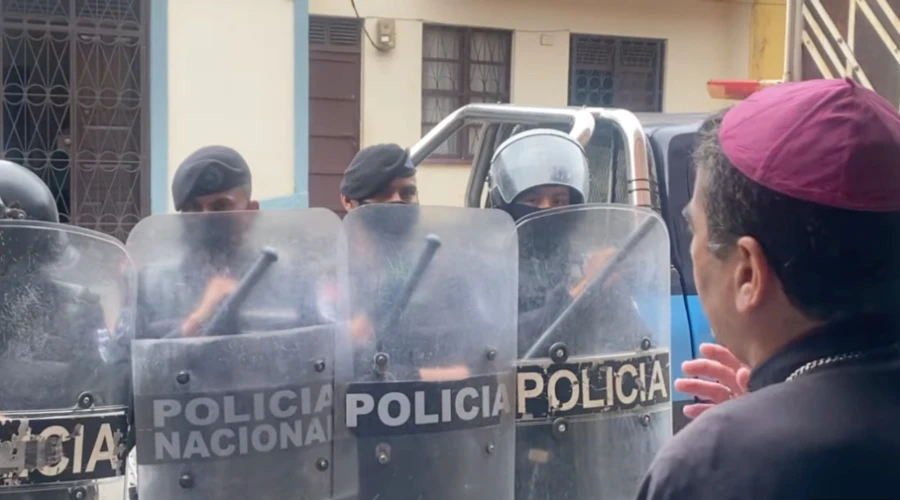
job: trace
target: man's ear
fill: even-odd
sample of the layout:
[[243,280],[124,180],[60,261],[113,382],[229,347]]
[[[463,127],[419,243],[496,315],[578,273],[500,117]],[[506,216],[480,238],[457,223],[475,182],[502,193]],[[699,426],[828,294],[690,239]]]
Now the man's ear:
[[248,205],[248,206],[247,210],[252,211],[257,211],[260,209],[260,205],[258,201],[254,200],[251,200]]
[[344,210],[348,212],[357,207],[358,203],[354,200],[352,200],[345,195],[341,193],[341,202]]
[[758,308],[766,299],[772,286],[773,271],[769,265],[762,247],[756,239],[749,237],[741,237],[737,243],[735,253],[737,264],[735,269],[736,305],[738,312],[745,313]]

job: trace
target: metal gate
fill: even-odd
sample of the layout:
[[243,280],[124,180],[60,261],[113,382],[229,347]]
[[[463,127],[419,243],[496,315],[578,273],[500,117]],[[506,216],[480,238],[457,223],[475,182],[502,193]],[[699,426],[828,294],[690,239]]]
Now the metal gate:
[[28,166],[47,182],[56,199],[63,221],[105,232],[123,240],[142,216],[149,214],[149,129],[147,108],[148,56],[147,52],[149,0],[0,0],[0,61],[2,68],[0,139],[3,158]]
[[850,77],[862,85],[874,90],[896,105],[900,106],[900,19],[897,14],[900,4],[899,0],[796,0],[788,3],[788,30],[786,42],[791,49],[787,54],[786,64],[790,80],[801,80]]

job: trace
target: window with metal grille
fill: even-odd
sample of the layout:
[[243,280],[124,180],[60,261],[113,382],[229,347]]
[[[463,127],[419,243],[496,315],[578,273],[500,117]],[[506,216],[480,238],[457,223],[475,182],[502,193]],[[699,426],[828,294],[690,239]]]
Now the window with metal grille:
[[[512,35],[511,31],[453,27],[434,25],[425,25],[423,34],[422,127],[423,135],[453,111],[467,104],[509,102],[510,96],[510,68]],[[441,158],[470,159],[477,145],[478,127],[469,127],[457,133],[436,150],[433,156]]]
[[643,39],[588,35],[573,35],[571,39],[569,91],[568,104],[574,106],[605,107],[623,108],[636,112],[658,112],[662,111],[665,40]]

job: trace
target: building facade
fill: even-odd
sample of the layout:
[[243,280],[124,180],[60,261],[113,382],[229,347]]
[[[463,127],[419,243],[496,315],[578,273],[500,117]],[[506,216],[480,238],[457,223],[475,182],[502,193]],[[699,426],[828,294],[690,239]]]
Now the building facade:
[[[408,146],[455,108],[472,102],[501,102],[545,106],[616,106],[641,111],[710,111],[724,104],[707,96],[706,81],[713,78],[777,77],[778,35],[783,32],[783,5],[769,0],[750,3],[737,0],[556,0],[95,0],[0,0],[3,120],[0,129],[4,157],[26,163],[50,183],[67,220],[124,237],[139,217],[172,210],[168,187],[177,165],[196,148],[212,143],[233,146],[247,158],[255,175],[255,194],[269,206],[337,206],[339,176],[359,147],[393,141]],[[421,199],[428,204],[461,205],[474,134],[468,131],[453,139],[420,168]],[[379,20],[390,20],[393,49],[378,50]]]

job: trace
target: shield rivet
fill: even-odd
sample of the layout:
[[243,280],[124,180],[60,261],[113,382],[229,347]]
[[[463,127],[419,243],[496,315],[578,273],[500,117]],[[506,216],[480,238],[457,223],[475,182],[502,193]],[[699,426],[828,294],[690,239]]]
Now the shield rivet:
[[77,406],[82,409],[87,409],[92,407],[94,403],[94,399],[93,395],[88,392],[84,392],[78,396]]
[[382,369],[388,365],[389,361],[389,355],[383,352],[380,352],[375,355],[374,360],[375,363],[378,368]]
[[652,346],[651,340],[649,338],[645,337],[641,340],[641,349],[645,350],[649,350]]
[[491,361],[495,360],[496,358],[497,352],[495,349],[489,348],[486,352],[486,358]]
[[191,474],[187,473],[182,473],[179,478],[179,485],[183,488],[187,489],[192,487],[194,483]]
[[180,384],[187,384],[190,380],[190,376],[188,372],[186,371],[180,371],[176,376],[176,381]]
[[564,418],[557,418],[552,425],[552,432],[555,437],[560,438],[567,433],[568,429],[568,421]]
[[320,359],[319,359],[315,361],[314,365],[315,371],[319,372],[323,372],[325,370],[326,364],[324,360]]
[[568,358],[568,349],[565,343],[557,342],[551,346],[549,352],[549,356],[554,363],[564,363]]
[[488,454],[492,454],[494,452],[495,448],[495,446],[493,442],[489,442],[486,446],[486,451]]
[[640,421],[643,426],[649,426],[651,421],[651,416],[648,414],[644,414],[640,416]]
[[71,492],[71,498],[75,500],[84,500],[87,496],[85,491],[84,488],[78,487],[79,488],[74,488]]
[[319,458],[316,462],[316,466],[318,470],[323,471],[327,470],[329,466],[329,462],[327,459],[323,458]]
[[391,460],[391,447],[387,444],[381,443],[376,446],[376,459],[379,464],[383,465],[388,464]]

